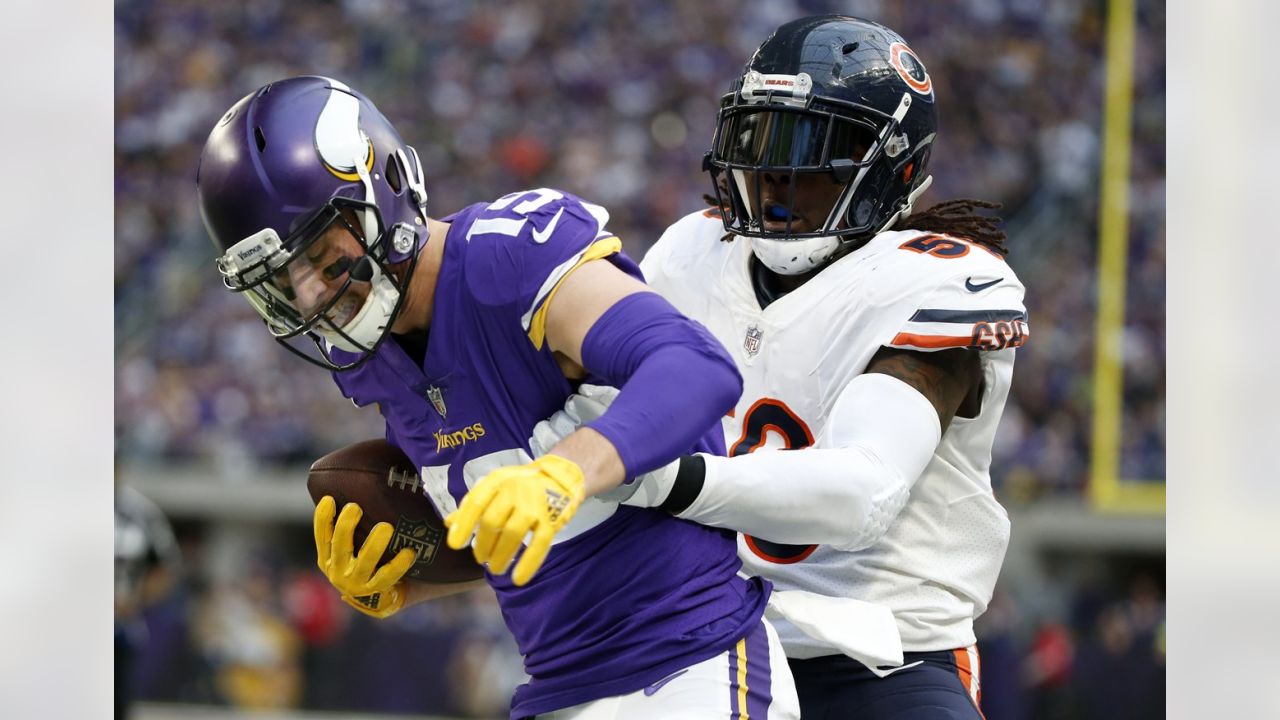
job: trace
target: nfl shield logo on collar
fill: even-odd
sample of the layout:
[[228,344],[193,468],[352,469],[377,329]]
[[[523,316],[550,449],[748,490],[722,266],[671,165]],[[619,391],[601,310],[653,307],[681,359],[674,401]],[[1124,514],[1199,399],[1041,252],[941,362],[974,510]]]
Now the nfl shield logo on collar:
[[752,325],[747,329],[743,345],[745,351],[750,357],[754,357],[760,349],[763,332],[756,325]]
[[443,419],[446,416],[447,410],[443,397],[443,392],[439,387],[433,386],[429,386],[426,392],[427,397],[430,401],[437,412]]

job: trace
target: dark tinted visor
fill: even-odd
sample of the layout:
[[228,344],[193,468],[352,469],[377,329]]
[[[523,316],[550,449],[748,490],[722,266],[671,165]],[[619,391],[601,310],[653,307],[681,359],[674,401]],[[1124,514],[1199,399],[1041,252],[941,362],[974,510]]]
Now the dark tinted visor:
[[716,154],[718,160],[731,164],[756,167],[821,168],[834,159],[848,159],[860,164],[878,137],[876,131],[869,123],[865,125],[851,120],[830,115],[801,111],[744,108],[740,111],[726,113],[722,121]]

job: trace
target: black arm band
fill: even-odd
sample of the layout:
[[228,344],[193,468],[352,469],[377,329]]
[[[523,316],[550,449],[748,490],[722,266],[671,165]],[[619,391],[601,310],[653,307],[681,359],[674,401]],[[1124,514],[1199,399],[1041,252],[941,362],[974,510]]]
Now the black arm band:
[[703,487],[706,468],[705,460],[699,454],[681,456],[678,470],[670,492],[664,502],[660,505],[660,509],[673,515],[677,515],[687,509],[698,497]]

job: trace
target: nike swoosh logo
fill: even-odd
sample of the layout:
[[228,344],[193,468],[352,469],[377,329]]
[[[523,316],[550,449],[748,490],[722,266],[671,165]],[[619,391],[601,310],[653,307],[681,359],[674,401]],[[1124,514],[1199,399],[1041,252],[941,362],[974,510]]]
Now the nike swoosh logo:
[[924,661],[920,660],[910,663],[895,667],[883,666],[879,666],[878,669],[886,673],[886,677],[891,674],[914,667],[921,665]]
[[971,292],[979,292],[988,288],[1002,281],[1003,277],[988,282],[977,284],[972,283],[972,277],[968,277],[965,282],[965,288]]
[[560,208],[549,223],[541,233],[535,229],[530,232],[535,243],[540,244],[546,243],[550,236],[554,231],[563,212],[563,208]]
[[644,696],[651,696],[658,692],[663,686],[682,675],[688,672],[688,667],[664,678],[645,688],[644,689]]

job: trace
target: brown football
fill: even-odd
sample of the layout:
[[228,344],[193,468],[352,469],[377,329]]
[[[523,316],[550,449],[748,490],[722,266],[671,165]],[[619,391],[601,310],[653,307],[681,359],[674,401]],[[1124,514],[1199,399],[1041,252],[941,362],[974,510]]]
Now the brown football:
[[396,530],[383,560],[389,560],[403,546],[418,550],[418,558],[406,577],[426,583],[457,583],[483,578],[483,570],[476,562],[469,547],[457,552],[444,543],[445,532],[442,520],[421,486],[421,481],[412,461],[398,448],[382,439],[365,440],[334,451],[313,462],[309,472],[307,486],[313,502],[317,503],[326,495],[334,496],[339,513],[347,503],[356,502],[364,512],[355,532],[355,548],[359,549],[372,528],[379,522],[389,522]]

